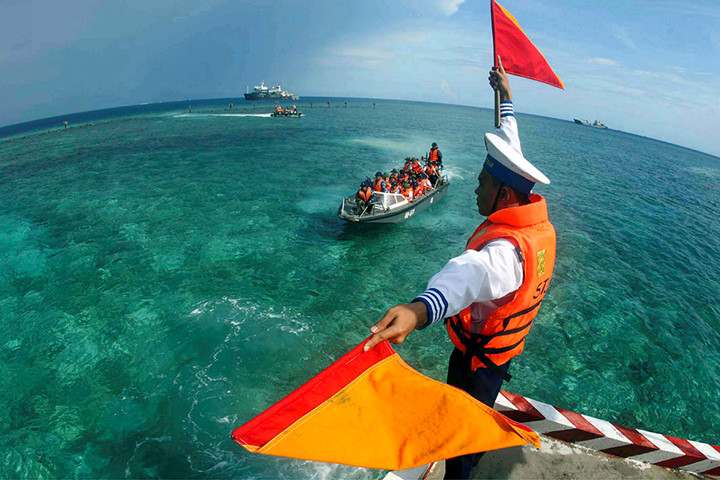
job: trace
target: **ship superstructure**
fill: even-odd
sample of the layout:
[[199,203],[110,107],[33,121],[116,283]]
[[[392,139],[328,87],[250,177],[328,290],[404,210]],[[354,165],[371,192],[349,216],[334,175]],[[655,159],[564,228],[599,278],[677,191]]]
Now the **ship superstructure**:
[[266,87],[263,80],[259,86],[254,86],[252,92],[249,91],[249,87],[248,86],[244,95],[246,100],[298,100],[300,97],[281,89],[280,83],[273,87]]

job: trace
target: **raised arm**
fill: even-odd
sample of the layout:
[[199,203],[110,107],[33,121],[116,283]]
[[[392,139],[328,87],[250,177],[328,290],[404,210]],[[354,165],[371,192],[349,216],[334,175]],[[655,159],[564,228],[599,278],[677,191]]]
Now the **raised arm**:
[[502,65],[501,57],[498,57],[498,67],[490,70],[488,79],[491,87],[500,93],[500,106],[501,122],[500,126],[496,129],[495,133],[504,139],[509,145],[520,153],[522,153],[522,149],[518,131],[518,126],[514,114],[514,110],[508,77]]
[[490,86],[495,90],[499,90],[501,101],[512,101],[512,97],[509,85],[508,77],[503,67],[501,59],[498,55],[498,68],[494,67],[489,73],[489,78]]

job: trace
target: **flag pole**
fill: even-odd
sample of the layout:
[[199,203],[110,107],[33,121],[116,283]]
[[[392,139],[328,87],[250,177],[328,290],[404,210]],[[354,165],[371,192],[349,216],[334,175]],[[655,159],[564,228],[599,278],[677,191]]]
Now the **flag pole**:
[[[496,88],[494,91],[494,118],[495,128],[499,128],[501,126],[500,107],[500,91]],[[497,56],[495,46],[495,22],[494,15],[493,0],[490,1],[491,13],[491,28],[493,47],[493,62],[494,68],[497,68]]]

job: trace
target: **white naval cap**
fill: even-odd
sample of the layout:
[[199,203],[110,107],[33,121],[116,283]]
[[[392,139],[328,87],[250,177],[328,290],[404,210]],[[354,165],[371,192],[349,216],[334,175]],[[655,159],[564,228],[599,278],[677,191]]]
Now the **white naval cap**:
[[550,180],[524,157],[522,153],[513,148],[502,138],[496,134],[492,133],[486,133],[485,138],[485,142],[488,153],[483,168],[504,183],[523,193],[529,194],[535,183],[549,184]]

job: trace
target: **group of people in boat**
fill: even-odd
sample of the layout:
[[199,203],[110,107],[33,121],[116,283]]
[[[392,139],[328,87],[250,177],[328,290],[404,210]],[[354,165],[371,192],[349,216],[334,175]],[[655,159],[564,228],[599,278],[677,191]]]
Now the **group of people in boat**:
[[278,105],[277,105],[276,106],[273,113],[277,116],[282,115],[297,115],[299,112],[295,104],[294,106],[293,104],[292,108],[288,107],[284,110],[282,106]]
[[433,142],[431,151],[427,158],[423,156],[419,161],[416,157],[407,157],[401,170],[392,169],[390,173],[377,171],[373,180],[368,176],[361,184],[356,196],[356,202],[359,212],[363,212],[371,207],[374,192],[383,192],[397,194],[401,194],[410,202],[428,193],[434,189],[441,175],[442,165],[442,158],[436,143]]

